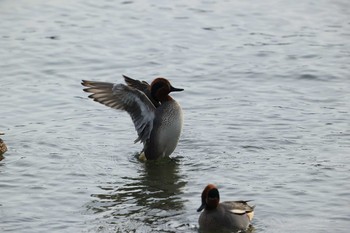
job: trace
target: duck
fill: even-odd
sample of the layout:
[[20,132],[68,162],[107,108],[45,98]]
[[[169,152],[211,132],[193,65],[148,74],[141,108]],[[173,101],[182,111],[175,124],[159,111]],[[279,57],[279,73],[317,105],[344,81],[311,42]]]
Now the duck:
[[[4,141],[0,138],[0,156],[6,152],[7,151],[7,147]],[[0,135],[4,135],[4,133],[0,132]]]
[[143,143],[143,148],[139,157],[142,160],[155,160],[161,158],[169,157],[175,149],[179,140],[183,125],[183,113],[180,105],[169,94],[172,92],[179,92],[185,90],[181,88],[176,88],[172,86],[168,79],[161,77],[156,78],[149,84],[145,81],[136,80],[124,75],[122,75],[126,84],[120,84],[105,82],[82,80],[81,84],[85,87],[84,92],[92,93],[88,97],[99,103],[112,108],[125,111],[130,115],[138,135],[134,143],[138,142]]
[[255,206],[251,206],[247,203],[250,201],[230,201],[220,202],[220,197],[219,192],[217,188],[214,184],[208,184],[204,189],[201,195],[201,206],[197,210],[198,213],[204,210],[200,215],[198,221],[200,229],[204,231],[219,232],[223,230],[236,231],[242,230],[246,230],[250,225],[254,215],[254,210]]

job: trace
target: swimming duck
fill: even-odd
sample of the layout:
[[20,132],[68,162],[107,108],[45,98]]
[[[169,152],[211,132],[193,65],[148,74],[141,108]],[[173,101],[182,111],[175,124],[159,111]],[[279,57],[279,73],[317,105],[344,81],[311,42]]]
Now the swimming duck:
[[[7,147],[3,140],[0,138],[0,155],[4,154],[7,150]],[[0,132],[0,135],[4,135],[4,133]]]
[[219,228],[220,229],[230,230],[231,231],[246,230],[249,226],[251,222],[254,215],[254,210],[255,206],[248,205],[247,201],[227,201],[219,203],[220,199],[219,192],[216,186],[212,184],[208,184],[204,189],[201,196],[202,202],[201,206],[198,208],[197,212],[200,212],[204,209],[199,218],[199,226],[201,230],[207,231],[211,231],[220,232]]
[[144,81],[135,80],[127,76],[123,75],[125,81],[127,85],[104,82],[88,81],[82,79],[82,86],[88,87],[83,90],[92,94],[88,96],[95,101],[115,109],[124,110],[129,113],[131,117],[139,137],[134,142],[142,142],[144,146],[140,156],[142,159],[152,160],[169,156],[175,150],[182,130],[183,120],[183,115],[180,105],[168,94],[171,92],[183,91],[183,89],[173,87],[167,79],[163,78],[156,78],[150,85]]

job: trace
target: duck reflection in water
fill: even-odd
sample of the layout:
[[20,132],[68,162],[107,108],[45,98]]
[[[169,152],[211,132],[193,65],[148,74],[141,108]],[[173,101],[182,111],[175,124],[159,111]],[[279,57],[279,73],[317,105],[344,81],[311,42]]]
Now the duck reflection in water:
[[[135,230],[141,227],[144,231],[148,227],[147,233],[155,227],[159,230],[164,224],[164,228],[169,228],[168,223],[176,221],[176,216],[181,216],[184,212],[184,200],[180,197],[182,193],[182,189],[186,184],[183,177],[179,173],[179,165],[177,160],[169,158],[164,160],[147,161],[144,163],[140,163],[138,178],[122,177],[123,186],[116,183],[112,184],[110,183],[100,188],[106,192],[102,194],[93,194],[97,199],[88,204],[88,209],[99,216],[103,213],[102,218],[106,220],[105,224],[109,225],[109,227],[122,232]],[[101,219],[97,220],[100,224]]]

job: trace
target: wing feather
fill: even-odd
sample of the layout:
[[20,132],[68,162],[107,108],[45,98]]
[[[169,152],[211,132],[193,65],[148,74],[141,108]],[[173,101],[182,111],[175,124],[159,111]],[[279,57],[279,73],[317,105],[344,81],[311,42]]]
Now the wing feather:
[[141,91],[132,87],[121,84],[116,84],[105,82],[100,82],[82,80],[82,85],[86,87],[83,91],[90,93],[89,98],[91,98],[95,101],[115,109],[127,111],[131,117],[139,137],[135,141],[135,143],[139,141],[144,143],[149,139],[153,126],[153,121],[155,117],[155,107],[149,98]]
[[151,94],[151,86],[145,81],[141,81],[133,79],[125,75],[123,75],[125,82],[127,85],[140,91],[144,93],[151,101],[155,107],[159,107],[160,105],[160,103],[153,98]]
[[228,211],[234,214],[242,215],[243,214],[249,213],[254,211],[255,206],[251,206],[247,203],[250,201],[226,201],[221,203],[224,205],[225,205]]

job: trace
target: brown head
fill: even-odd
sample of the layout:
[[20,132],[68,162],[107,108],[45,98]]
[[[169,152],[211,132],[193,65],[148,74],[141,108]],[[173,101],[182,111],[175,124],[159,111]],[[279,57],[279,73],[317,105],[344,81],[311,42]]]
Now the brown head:
[[197,212],[199,212],[203,210],[204,208],[207,210],[211,210],[217,208],[218,204],[219,206],[220,199],[219,192],[215,185],[211,184],[208,184],[203,191],[201,197],[202,201],[201,205],[197,210]]
[[181,91],[185,90],[183,89],[173,87],[167,79],[163,78],[156,78],[151,84],[151,94],[152,98],[159,102],[162,102],[167,101],[172,99],[169,95],[170,92]]

